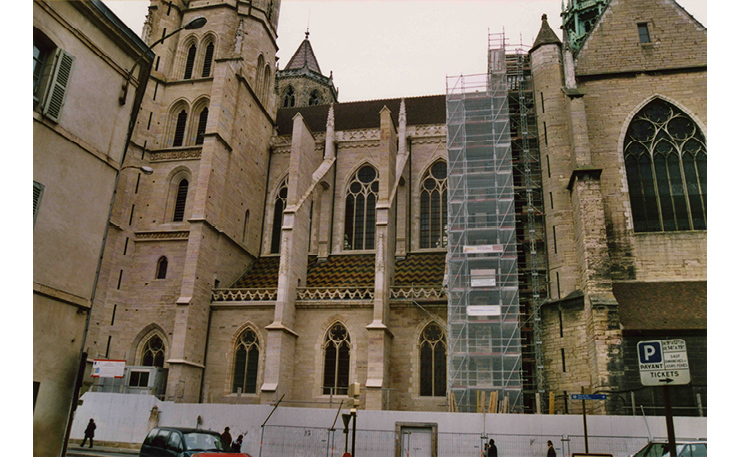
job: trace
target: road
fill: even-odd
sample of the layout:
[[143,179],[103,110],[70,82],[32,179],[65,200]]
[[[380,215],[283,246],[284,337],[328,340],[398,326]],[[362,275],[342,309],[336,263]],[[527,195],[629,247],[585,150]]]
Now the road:
[[138,450],[133,450],[105,447],[94,447],[91,449],[87,447],[82,448],[75,444],[70,444],[67,450],[66,457],[138,457]]

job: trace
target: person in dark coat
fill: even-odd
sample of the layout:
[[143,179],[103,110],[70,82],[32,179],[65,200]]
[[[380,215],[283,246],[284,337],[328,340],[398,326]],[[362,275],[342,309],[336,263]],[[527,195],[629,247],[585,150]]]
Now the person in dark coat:
[[497,447],[495,446],[494,441],[493,439],[490,439],[488,445],[488,453],[487,457],[498,457],[497,451]]
[[238,435],[237,439],[231,444],[231,448],[232,452],[236,453],[240,453],[241,451],[241,446],[243,442],[243,435]]
[[553,445],[552,441],[548,440],[547,443],[548,448],[547,451],[547,456],[545,457],[556,457],[556,453],[554,448]]
[[93,448],[93,439],[96,426],[93,419],[91,418],[85,430],[84,434],[84,438],[80,446],[80,447],[84,447],[85,443],[88,439],[88,437],[90,441],[89,448]]
[[224,449],[230,449],[232,438],[229,432],[230,428],[228,426],[226,427],[225,427],[224,431],[221,435],[221,439],[224,446]]

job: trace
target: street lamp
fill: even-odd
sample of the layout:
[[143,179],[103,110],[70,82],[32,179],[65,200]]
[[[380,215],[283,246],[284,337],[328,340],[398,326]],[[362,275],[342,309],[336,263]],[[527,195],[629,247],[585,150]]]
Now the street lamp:
[[142,173],[146,175],[150,175],[154,172],[153,168],[146,166],[142,166],[128,165],[121,168],[120,171],[123,171],[124,169],[133,168],[139,169]]
[[200,16],[189,21],[184,25],[176,29],[153,43],[148,47],[147,52],[143,53],[136,61],[127,75],[125,83],[122,88],[122,93],[119,99],[119,105],[125,105],[129,83],[134,70],[144,56],[158,44],[164,41],[176,33],[184,29],[190,30],[202,28],[207,22],[207,18]]

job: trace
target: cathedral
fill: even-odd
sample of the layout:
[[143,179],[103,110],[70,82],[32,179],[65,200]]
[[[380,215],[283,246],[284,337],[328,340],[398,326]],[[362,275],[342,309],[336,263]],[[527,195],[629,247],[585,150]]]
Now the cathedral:
[[673,405],[687,415],[698,415],[706,403],[707,265],[707,29],[673,0],[568,0],[563,7],[563,33],[554,32],[543,15],[537,40],[526,51],[506,49],[504,38],[489,40],[487,78],[448,78],[446,94],[342,103],[331,74],[323,74],[308,35],[283,69],[276,62],[279,0],[152,0],[142,37],[150,45],[196,17],[208,19],[204,28],[182,31],[152,48],[155,57],[124,165],[152,167],[152,175],[121,174],[87,338],[88,361],[125,360],[126,374],[118,386],[87,376],[86,390],[147,391],[165,400],[190,403],[268,404],[281,399],[286,406],[329,407],[334,396],[346,397],[351,383],[359,382],[361,409],[419,411],[572,412],[571,393],[607,393],[594,412],[623,415],[642,405],[646,414],[662,414],[663,392],[641,385],[636,346],[642,340],[685,340],[692,382],[674,389]]

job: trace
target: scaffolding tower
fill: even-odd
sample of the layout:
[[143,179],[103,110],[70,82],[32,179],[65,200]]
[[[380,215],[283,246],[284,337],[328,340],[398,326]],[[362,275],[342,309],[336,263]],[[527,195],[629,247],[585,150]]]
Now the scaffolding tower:
[[506,412],[523,412],[522,360],[517,246],[515,216],[514,178],[511,147],[505,51],[502,34],[499,46],[489,46],[489,74],[447,77],[448,220],[448,336],[448,386],[459,411],[470,412],[479,410],[481,395],[499,399]]
[[545,234],[540,161],[529,55],[521,46],[507,55],[504,34],[489,34],[488,74],[447,77],[448,208],[449,255],[448,260],[448,384],[458,410],[471,412],[486,406],[483,394],[496,392],[497,404],[488,409],[504,412],[537,412],[536,395],[544,402],[545,388],[540,315],[540,307],[547,297]]

